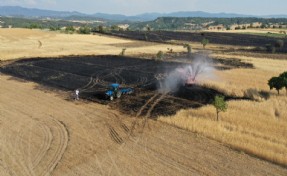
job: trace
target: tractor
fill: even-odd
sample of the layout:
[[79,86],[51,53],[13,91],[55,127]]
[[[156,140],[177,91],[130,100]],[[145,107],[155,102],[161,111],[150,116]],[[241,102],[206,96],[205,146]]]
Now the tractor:
[[115,99],[113,98],[119,98],[122,96],[120,95],[126,94],[130,94],[134,92],[135,91],[131,88],[120,88],[120,85],[116,83],[112,83],[114,84],[110,84],[109,88],[105,93],[106,97],[112,101],[113,100]]

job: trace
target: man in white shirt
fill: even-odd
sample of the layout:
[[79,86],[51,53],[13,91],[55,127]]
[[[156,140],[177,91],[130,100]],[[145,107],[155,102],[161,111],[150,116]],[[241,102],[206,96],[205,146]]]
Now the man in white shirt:
[[77,100],[79,100],[79,90],[77,88],[75,91],[76,98],[75,96],[76,101]]

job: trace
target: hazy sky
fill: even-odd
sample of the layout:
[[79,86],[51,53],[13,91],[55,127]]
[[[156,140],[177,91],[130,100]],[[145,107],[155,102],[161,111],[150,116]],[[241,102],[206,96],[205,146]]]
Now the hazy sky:
[[0,0],[0,6],[14,5],[32,8],[36,8],[53,10],[70,11],[77,11],[90,14],[100,12],[114,14],[119,14],[132,15],[139,14],[147,12],[156,12],[165,13],[179,11],[196,11],[217,12],[240,13],[240,14],[257,15],[287,14],[287,0],[97,0],[37,0]]

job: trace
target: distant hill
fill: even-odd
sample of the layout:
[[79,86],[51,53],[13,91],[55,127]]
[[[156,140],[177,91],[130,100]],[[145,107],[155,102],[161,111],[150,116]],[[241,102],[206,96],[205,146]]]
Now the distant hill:
[[278,15],[260,16],[246,15],[230,13],[210,13],[199,11],[195,11],[191,12],[187,11],[180,12],[166,13],[146,13],[133,16],[129,16],[118,14],[106,14],[104,13],[86,14],[74,11],[73,12],[65,11],[60,11],[46,10],[26,8],[21,7],[17,6],[0,6],[0,15],[3,16],[24,17],[29,18],[40,18],[44,17],[63,18],[72,17],[76,18],[78,17],[90,19],[94,18],[99,19],[97,18],[118,21],[151,21],[156,19],[159,17],[194,17],[217,18],[223,18],[246,17],[251,17],[274,18],[287,18],[287,15]]
[[236,24],[241,25],[257,23],[261,23],[265,25],[266,26],[270,24],[276,24],[287,25],[287,18],[268,18],[246,17],[236,17],[230,18],[208,17],[203,17],[205,18],[199,17],[160,17],[155,20],[142,22],[132,23],[131,23],[129,28],[132,30],[148,30],[146,29],[147,25],[150,29],[157,30],[200,30],[209,26],[223,26],[226,28],[230,28],[232,25]]
[[35,17],[33,18],[42,17],[60,17],[77,16],[86,16],[85,14],[77,12],[58,11],[47,10],[35,9],[25,8],[17,6],[0,6],[0,15],[3,16],[23,17]]

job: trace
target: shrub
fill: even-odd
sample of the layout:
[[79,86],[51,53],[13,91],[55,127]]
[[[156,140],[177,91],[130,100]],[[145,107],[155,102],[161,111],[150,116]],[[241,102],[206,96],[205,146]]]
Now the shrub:
[[71,33],[69,32],[73,33],[75,30],[76,29],[72,26],[67,26],[65,30],[66,32]]
[[267,52],[270,52],[275,53],[276,51],[276,47],[275,47],[271,44],[266,44],[265,47]]
[[101,25],[99,26],[98,27],[98,32],[103,33],[105,33],[105,30],[103,26]]
[[60,27],[53,27],[53,26],[48,29],[51,31],[56,31],[60,30]]
[[184,46],[183,47],[187,49],[187,56],[190,57],[191,57],[192,49],[190,44],[184,44]]
[[173,53],[173,49],[171,48],[167,48],[168,52],[169,53]]
[[123,48],[121,52],[120,53],[121,56],[124,56],[125,54],[126,48]]
[[277,40],[274,45],[276,48],[282,49],[284,46],[284,41],[282,40]]
[[209,40],[205,38],[201,41],[201,43],[203,46],[204,49],[205,47],[209,42]]
[[78,30],[79,34],[90,34],[91,32],[91,28],[90,28],[86,26],[84,27],[80,27],[79,32]]
[[156,56],[157,59],[162,60],[164,57],[164,53],[162,51],[158,51],[158,52]]

